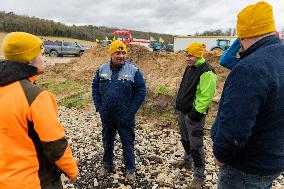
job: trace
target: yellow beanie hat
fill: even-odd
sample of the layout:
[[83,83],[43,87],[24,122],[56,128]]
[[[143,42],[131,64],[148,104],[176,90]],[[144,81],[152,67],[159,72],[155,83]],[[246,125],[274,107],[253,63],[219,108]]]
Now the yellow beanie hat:
[[237,25],[237,36],[240,38],[244,38],[257,36],[269,33],[275,31],[276,31],[275,22],[273,16],[272,6],[265,2],[261,1],[255,4],[252,4],[246,7],[238,14]]
[[23,32],[13,32],[6,35],[3,41],[2,46],[4,57],[8,60],[17,61],[26,63],[29,62],[38,55],[42,53],[43,45],[43,44],[42,40],[35,36],[31,34]]
[[120,52],[124,52],[127,53],[127,48],[125,44],[121,41],[117,40],[113,41],[110,45],[109,49],[110,55],[111,55],[118,51]]
[[185,50],[188,55],[194,56],[198,58],[202,58],[204,54],[206,47],[206,45],[201,43],[195,42],[191,43],[186,49],[187,50]]

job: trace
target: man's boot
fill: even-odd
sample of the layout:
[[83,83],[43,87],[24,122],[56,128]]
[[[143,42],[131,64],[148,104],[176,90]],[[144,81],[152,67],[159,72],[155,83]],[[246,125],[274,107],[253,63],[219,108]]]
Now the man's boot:
[[136,180],[136,177],[135,172],[131,173],[127,171],[126,178],[126,182],[127,180],[128,184],[134,184]]
[[184,150],[184,155],[183,160],[179,160],[172,162],[172,165],[177,168],[181,169],[184,168],[188,170],[192,169],[192,161],[193,161],[191,156],[187,154],[191,153],[190,152],[190,146],[189,141],[181,140]]
[[194,177],[190,183],[189,185],[189,189],[201,189],[204,184],[205,184],[205,180],[203,179],[201,179]]
[[99,179],[103,179],[107,177],[110,173],[114,173],[115,172],[113,167],[107,168],[102,167],[102,168],[98,170],[97,174]]

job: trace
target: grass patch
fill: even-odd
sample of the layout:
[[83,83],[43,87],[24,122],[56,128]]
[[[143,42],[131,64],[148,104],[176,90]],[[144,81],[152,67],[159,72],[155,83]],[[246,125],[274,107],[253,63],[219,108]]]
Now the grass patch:
[[60,99],[58,103],[59,105],[69,107],[73,107],[82,109],[92,102],[91,91],[90,93],[89,89],[75,81],[72,81],[63,79],[48,77],[40,77],[38,81],[39,86],[46,89],[52,93],[55,94],[58,99]]
[[169,93],[170,91],[170,89],[165,86],[160,86],[157,93],[159,94],[157,95],[164,95]]
[[75,91],[82,90],[82,86],[74,81],[61,81],[57,79],[49,77],[47,77],[38,80],[38,84],[42,87],[55,94],[61,94],[64,92],[71,91]]
[[83,109],[84,108],[90,103],[92,99],[90,94],[85,95],[75,94],[71,96],[70,96],[59,101],[59,105],[69,107],[69,108],[72,107]]
[[49,88],[49,91],[53,93],[58,94],[64,91],[71,89],[77,88],[77,84],[74,82],[66,81],[61,83],[60,83],[53,85],[52,84]]

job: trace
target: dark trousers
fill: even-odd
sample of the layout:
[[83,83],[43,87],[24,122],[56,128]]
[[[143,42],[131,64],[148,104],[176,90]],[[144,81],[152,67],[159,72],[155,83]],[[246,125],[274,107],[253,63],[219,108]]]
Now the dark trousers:
[[182,112],[178,112],[178,121],[180,130],[181,138],[185,153],[184,156],[184,160],[189,163],[191,163],[193,159],[194,167],[194,176],[198,178],[199,179],[204,179],[205,163],[204,143],[203,141],[204,135],[205,115],[199,122],[195,122],[191,120],[188,114],[183,114]]
[[48,185],[44,187],[41,188],[43,189],[63,189],[63,187],[62,182],[60,177],[58,177],[58,179]]
[[114,151],[114,145],[115,137],[118,131],[121,140],[123,151],[123,157],[125,168],[131,173],[135,172],[135,156],[134,152],[135,130],[135,121],[134,119],[127,122],[129,123],[124,123],[120,121],[110,123],[110,122],[106,120],[102,120],[103,129],[102,133],[103,139],[103,146],[104,150],[103,161],[104,168],[108,168],[113,167]]

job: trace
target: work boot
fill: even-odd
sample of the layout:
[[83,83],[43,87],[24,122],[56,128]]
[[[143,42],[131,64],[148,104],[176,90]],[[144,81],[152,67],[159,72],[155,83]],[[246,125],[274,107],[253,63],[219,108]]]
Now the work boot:
[[127,180],[128,184],[134,184],[136,180],[136,176],[134,171],[134,173],[129,173],[127,170],[126,178],[126,182]]
[[184,168],[188,170],[192,169],[192,167],[191,163],[189,163],[183,160],[177,160],[173,162],[172,161],[172,165],[177,168],[181,169]]
[[103,179],[107,177],[110,173],[114,173],[114,169],[111,167],[112,168],[107,168],[101,167],[103,168],[99,169],[97,173],[98,177],[98,178]]
[[194,177],[190,183],[189,185],[189,189],[201,189],[204,184],[205,184],[205,180],[203,179],[201,179]]

